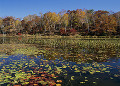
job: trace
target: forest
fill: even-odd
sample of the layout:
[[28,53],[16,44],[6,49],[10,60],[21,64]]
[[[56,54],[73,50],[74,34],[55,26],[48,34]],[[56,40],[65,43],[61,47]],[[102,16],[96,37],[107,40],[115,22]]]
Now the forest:
[[89,36],[87,35],[94,36],[119,36],[120,32],[120,11],[115,13],[114,12],[110,12],[102,10],[94,11],[93,9],[89,10],[85,9],[78,9],[74,10],[63,10],[58,13],[52,12],[42,13],[41,12],[39,16],[35,14],[33,15],[29,15],[25,17],[22,19],[13,17],[13,16],[0,17],[0,33],[3,34],[12,35],[29,34],[34,35],[32,34],[50,35],[59,35],[66,36],[78,34],[82,36]]

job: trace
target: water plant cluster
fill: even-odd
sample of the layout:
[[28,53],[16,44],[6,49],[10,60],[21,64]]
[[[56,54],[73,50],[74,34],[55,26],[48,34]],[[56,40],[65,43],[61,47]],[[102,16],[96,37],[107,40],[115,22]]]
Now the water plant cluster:
[[[19,41],[19,38],[10,38],[10,39],[6,41],[2,44],[0,44],[2,49],[0,49],[2,53],[0,55],[0,85],[4,85],[9,86],[13,85],[14,86],[25,86],[29,85],[40,86],[74,86],[72,85],[78,86],[82,85],[87,86],[89,85],[94,86],[105,86],[111,84],[111,86],[114,82],[114,85],[119,86],[120,84],[120,65],[120,58],[119,60],[120,54],[120,40],[118,39],[83,39],[79,39],[63,38],[55,39],[29,38],[21,38]],[[4,51],[3,49],[4,46]]]
[[[84,85],[86,86],[90,84],[91,85],[95,86],[100,84],[100,81],[103,82],[105,81],[107,77],[108,80],[112,80],[114,81],[119,80],[120,76],[118,71],[120,66],[116,65],[117,66],[113,66],[114,64],[114,62],[108,64],[93,62],[94,63],[89,63],[77,62],[79,63],[72,62],[68,62],[63,59],[61,60],[48,60],[42,57],[43,56],[34,57],[30,57],[22,55],[16,55],[18,56],[13,55],[15,56],[8,56],[5,58],[0,59],[0,62],[2,62],[1,66],[0,75],[0,84],[3,85],[10,86],[12,85],[17,86],[17,85],[21,86],[32,85],[39,86],[39,85],[43,86],[47,85],[48,86],[65,86],[76,85],[76,86],[80,85]],[[117,71],[115,72],[114,70],[116,69]],[[120,83],[115,83],[118,84]]]
[[35,44],[32,46],[27,47],[29,48],[24,47],[13,50],[14,51],[10,53],[13,54],[20,54],[33,55],[37,56],[38,55],[43,55],[47,58],[49,59],[53,59],[61,57],[61,56],[66,59],[73,61],[91,61],[89,60],[96,61],[107,61],[107,59],[117,57],[119,57],[120,53],[118,52],[120,52],[119,47],[120,49],[120,40],[118,39],[100,39],[96,40],[90,39],[82,40],[84,39],[68,39],[64,38],[54,39],[42,39],[38,38],[34,39],[35,38],[29,38],[29,39],[25,41],[25,39],[16,42],[18,43],[22,43],[20,42],[27,44]]

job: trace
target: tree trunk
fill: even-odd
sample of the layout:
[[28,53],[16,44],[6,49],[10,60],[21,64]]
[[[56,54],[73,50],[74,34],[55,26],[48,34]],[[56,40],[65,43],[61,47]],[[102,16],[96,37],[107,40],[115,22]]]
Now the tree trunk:
[[65,26],[65,34],[66,32],[66,24]]

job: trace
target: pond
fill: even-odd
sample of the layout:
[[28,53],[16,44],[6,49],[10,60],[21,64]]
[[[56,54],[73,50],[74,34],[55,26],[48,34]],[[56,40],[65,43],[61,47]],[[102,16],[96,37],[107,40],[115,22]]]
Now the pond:
[[96,39],[98,40],[92,39],[78,39],[64,38],[66,37],[60,38],[48,39],[36,38],[14,37],[9,37],[7,38],[0,38],[1,42],[0,43],[0,83],[1,86],[120,86],[120,40],[118,39]]

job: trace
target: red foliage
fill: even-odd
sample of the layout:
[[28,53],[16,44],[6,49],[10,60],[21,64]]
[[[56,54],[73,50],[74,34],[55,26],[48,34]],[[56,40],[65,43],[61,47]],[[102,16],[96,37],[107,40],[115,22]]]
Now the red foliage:
[[76,30],[72,28],[70,31],[71,34],[74,35],[76,34],[77,30]]
[[72,28],[70,31],[72,33],[76,32],[78,31]]
[[61,36],[62,35],[68,35],[66,34],[70,31],[66,30],[65,32],[65,29],[60,29]]
[[18,33],[18,35],[23,35],[20,33]]

